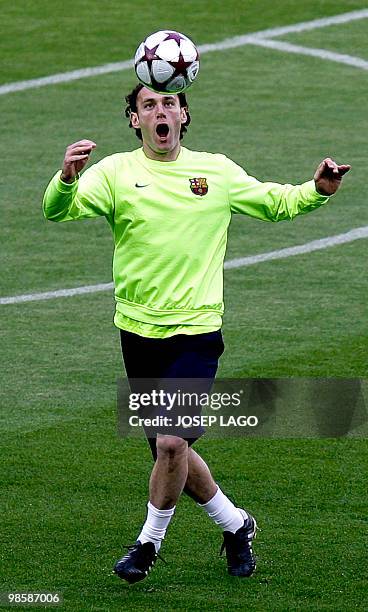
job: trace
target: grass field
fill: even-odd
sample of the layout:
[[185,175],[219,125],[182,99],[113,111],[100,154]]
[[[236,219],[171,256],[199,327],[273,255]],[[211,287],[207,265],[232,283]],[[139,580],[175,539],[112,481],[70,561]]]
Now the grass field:
[[[61,592],[65,611],[247,610],[262,611],[366,610],[367,468],[366,424],[343,439],[303,439],[201,440],[197,445],[222,487],[254,512],[262,530],[255,544],[259,568],[250,581],[230,579],[219,556],[221,533],[188,498],[181,499],[161,552],[169,564],[158,563],[148,580],[129,588],[110,571],[124,544],[132,543],[144,518],[151,459],[145,440],[118,438],[116,424],[116,379],[123,374],[117,332],[113,325],[113,295],[104,293],[0,306],[1,326],[0,449],[2,496],[0,592]],[[237,215],[230,228],[227,259],[294,246],[368,225],[366,198],[367,70],[315,57],[248,45],[203,55],[200,77],[188,95],[193,120],[184,144],[190,148],[225,153],[260,179],[294,183],[310,179],[319,161],[327,155],[353,166],[341,190],[328,206],[290,223],[268,224]],[[41,205],[43,190],[62,161],[65,145],[84,137],[97,141],[94,162],[112,152],[134,149],[138,144],[122,117],[123,97],[136,81],[131,70],[0,96],[1,127],[0,238],[2,263],[0,297],[110,282],[112,242],[108,226],[102,220],[56,225],[43,220]],[[366,239],[357,241],[302,255],[226,271],[224,334],[226,348],[219,371],[223,377],[367,377],[367,310]],[[186,32],[199,44],[214,43],[230,37],[366,8],[364,1],[251,1],[145,2],[66,0],[61,4],[35,0],[28,4],[0,2],[3,31],[0,41],[0,85],[131,58],[139,41],[151,31],[168,27]],[[276,40],[368,59],[368,18],[282,36]]]

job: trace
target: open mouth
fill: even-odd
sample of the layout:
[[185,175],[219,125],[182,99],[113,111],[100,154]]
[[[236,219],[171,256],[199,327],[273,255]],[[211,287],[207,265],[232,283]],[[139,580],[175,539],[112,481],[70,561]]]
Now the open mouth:
[[157,135],[161,138],[165,138],[167,137],[169,132],[169,128],[168,124],[164,123],[161,123],[156,126],[156,131]]

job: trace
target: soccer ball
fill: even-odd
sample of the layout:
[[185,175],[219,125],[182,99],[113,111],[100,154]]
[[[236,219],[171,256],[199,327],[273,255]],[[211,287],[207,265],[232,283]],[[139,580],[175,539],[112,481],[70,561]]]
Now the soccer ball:
[[150,35],[140,44],[135,54],[134,63],[135,71],[138,79],[143,85],[156,92],[163,94],[167,93],[172,94],[180,93],[189,87],[197,76],[199,69],[199,54],[195,44],[186,36],[176,31],[164,30]]

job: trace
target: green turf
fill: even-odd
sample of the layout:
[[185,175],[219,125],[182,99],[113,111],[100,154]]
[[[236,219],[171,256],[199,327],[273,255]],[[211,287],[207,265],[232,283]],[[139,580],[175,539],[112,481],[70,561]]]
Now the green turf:
[[[145,440],[118,438],[116,431],[116,379],[122,374],[118,335],[112,324],[114,304],[110,293],[1,307],[0,402],[2,505],[0,590],[62,591],[65,610],[254,610],[258,611],[315,610],[366,610],[365,552],[367,451],[365,439],[311,440],[202,440],[197,444],[221,485],[255,513],[262,529],[257,539],[258,571],[249,581],[235,581],[226,575],[224,560],[217,559],[222,535],[189,499],[181,499],[162,552],[169,565],[158,564],[148,580],[130,589],[110,574],[114,560],[135,537],[144,517],[151,460]],[[367,224],[366,189],[366,71],[313,58],[248,46],[203,56],[200,78],[188,95],[193,120],[184,143],[193,148],[224,152],[260,179],[293,182],[309,179],[320,159],[328,154],[353,166],[340,193],[326,207],[291,223],[269,224],[238,216],[231,222],[227,259],[300,244]],[[85,136],[98,142],[94,160],[116,151],[135,148],[138,143],[121,116],[123,96],[135,81],[130,71],[0,97],[1,126],[1,296],[48,290],[111,281],[111,232],[103,220],[55,225],[43,219],[39,203],[48,180],[60,165],[66,144]],[[367,377],[366,240],[308,254],[225,272],[225,351],[220,367],[221,376],[308,376]],[[245,2],[139,3],[68,1],[61,4],[35,0],[31,3],[0,3],[2,24],[0,84],[129,58],[147,32],[168,26],[187,32],[199,43],[367,7],[361,1]],[[366,20],[288,36],[281,39],[367,58]],[[351,434],[364,436],[367,422]]]

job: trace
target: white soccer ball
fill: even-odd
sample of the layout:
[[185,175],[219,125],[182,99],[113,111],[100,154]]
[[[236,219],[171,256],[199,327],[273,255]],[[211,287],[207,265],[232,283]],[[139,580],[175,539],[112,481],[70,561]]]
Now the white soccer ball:
[[138,80],[144,85],[155,92],[163,94],[167,93],[174,94],[182,92],[192,84],[199,71],[199,55],[198,50],[192,41],[186,36],[176,31],[164,30],[150,35],[140,44],[135,54],[134,63],[135,70]]

